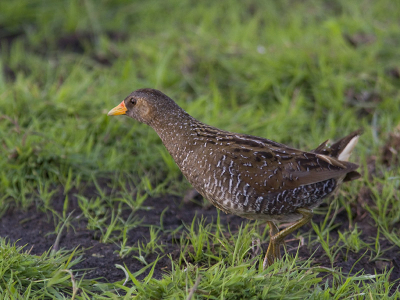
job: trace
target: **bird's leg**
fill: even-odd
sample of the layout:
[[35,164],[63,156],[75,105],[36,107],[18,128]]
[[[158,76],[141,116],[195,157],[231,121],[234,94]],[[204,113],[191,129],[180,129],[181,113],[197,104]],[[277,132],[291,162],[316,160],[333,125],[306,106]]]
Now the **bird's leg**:
[[281,258],[280,249],[280,245],[275,243],[272,243],[272,237],[276,236],[279,232],[279,229],[273,221],[267,221],[268,226],[269,224],[270,232],[270,241],[263,265],[265,269],[266,261],[267,259],[268,263],[268,266],[272,264],[275,258],[279,259]]
[[[279,230],[273,222],[268,222],[270,229],[271,238],[270,236],[270,243],[268,247],[267,252],[264,259],[263,266],[264,270],[267,266],[272,265],[275,259],[280,259],[280,246],[285,237],[294,231],[298,229],[309,222],[313,215],[312,210],[303,208],[300,208],[295,211],[299,213],[303,216],[301,219],[279,232]],[[273,224],[271,227],[271,223]]]

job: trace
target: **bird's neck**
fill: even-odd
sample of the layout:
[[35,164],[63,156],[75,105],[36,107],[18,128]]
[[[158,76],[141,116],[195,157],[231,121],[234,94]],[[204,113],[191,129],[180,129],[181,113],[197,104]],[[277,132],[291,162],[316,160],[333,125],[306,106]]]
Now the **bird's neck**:
[[192,117],[182,109],[179,106],[178,109],[174,109],[173,112],[166,113],[154,119],[150,125],[156,132],[169,152],[177,163],[182,155],[188,148],[193,142],[193,125],[200,122]]

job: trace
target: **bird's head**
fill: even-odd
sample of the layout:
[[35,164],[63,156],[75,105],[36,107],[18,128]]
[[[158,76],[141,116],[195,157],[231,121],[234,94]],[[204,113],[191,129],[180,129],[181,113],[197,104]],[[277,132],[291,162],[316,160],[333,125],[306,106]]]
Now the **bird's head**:
[[178,107],[173,100],[161,92],[157,90],[153,89],[140,89],[133,92],[127,97],[117,106],[108,112],[108,116],[126,115],[139,121],[140,122],[150,125],[152,124],[154,120],[162,118],[166,114],[174,111]]

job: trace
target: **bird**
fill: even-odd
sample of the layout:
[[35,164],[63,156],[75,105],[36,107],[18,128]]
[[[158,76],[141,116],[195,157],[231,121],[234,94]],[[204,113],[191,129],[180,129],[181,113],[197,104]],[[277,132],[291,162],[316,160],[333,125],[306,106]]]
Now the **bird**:
[[[230,132],[202,123],[190,115],[165,94],[155,89],[146,88],[136,90],[130,94],[117,106],[108,112],[108,116],[125,115],[152,127],[161,139],[166,148],[190,184],[216,207],[226,213],[234,214],[247,219],[264,221],[269,225],[270,241],[263,262],[264,269],[281,259],[280,247],[284,242],[285,237],[309,222],[312,218],[314,208],[321,204],[323,199],[333,194],[343,182],[355,180],[362,176],[356,170],[359,166],[348,161],[351,153],[355,147],[362,132],[361,128],[329,146],[328,139],[312,151],[302,151],[265,138],[244,134]],[[281,223],[293,223],[280,231],[277,225]]]

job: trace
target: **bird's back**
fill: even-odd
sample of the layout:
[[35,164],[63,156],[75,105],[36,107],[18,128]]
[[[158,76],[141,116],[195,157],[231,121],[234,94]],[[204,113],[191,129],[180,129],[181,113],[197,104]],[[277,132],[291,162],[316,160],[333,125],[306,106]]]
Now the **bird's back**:
[[284,216],[295,212],[297,208],[311,208],[319,204],[323,198],[331,194],[346,176],[354,171],[358,166],[352,163],[338,160],[334,155],[341,153],[356,135],[347,137],[336,143],[329,148],[325,142],[313,151],[307,152],[291,148],[264,138],[228,132],[206,125],[194,119],[189,119],[187,123],[185,140],[178,152],[176,147],[170,152],[187,179],[202,195],[223,211],[236,214],[252,219],[267,219],[279,215]]

